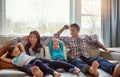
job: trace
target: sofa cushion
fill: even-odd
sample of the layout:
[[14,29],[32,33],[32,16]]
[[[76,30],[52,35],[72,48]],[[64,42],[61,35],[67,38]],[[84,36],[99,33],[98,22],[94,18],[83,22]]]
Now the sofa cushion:
[[6,53],[10,45],[8,42],[7,44],[5,44],[1,46],[0,47],[0,57],[5,53]]
[[29,74],[23,73],[25,72],[20,71],[17,69],[0,69],[0,77],[32,77],[27,75]]
[[[90,53],[89,51],[90,57],[95,57],[100,56],[100,52],[99,48],[93,45],[90,45],[89,43]],[[93,39],[91,40],[98,40],[98,36],[96,35],[91,35],[89,36]]]
[[44,46],[45,50],[45,58],[50,59],[51,59],[51,56],[49,51],[49,47],[48,46]]
[[100,56],[100,52],[99,48],[95,47],[96,46],[89,45],[90,49],[89,53],[90,55],[90,57],[95,57]]
[[4,53],[4,49],[1,45],[0,48],[0,58]]
[[[14,65],[1,60],[0,58],[0,68],[4,69],[5,68],[16,68],[16,66],[14,66]],[[11,44],[6,44],[1,46],[0,47],[0,57],[5,53],[6,53],[10,45]]]
[[0,69],[4,69],[13,68],[16,68],[14,69],[18,68],[14,65],[10,63],[8,63],[4,61],[0,60]]

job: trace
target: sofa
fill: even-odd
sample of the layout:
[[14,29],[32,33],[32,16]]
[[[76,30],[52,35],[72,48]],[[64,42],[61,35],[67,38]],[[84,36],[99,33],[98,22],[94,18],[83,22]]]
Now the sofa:
[[[15,66],[11,64],[5,62],[1,60],[0,61],[0,77],[30,77],[29,75],[21,71]],[[115,50],[118,52],[114,52],[110,54],[108,54],[102,50],[100,50],[97,48],[90,45],[90,56],[100,56],[111,62],[116,64],[120,62],[120,48],[108,48],[111,49]],[[8,47],[9,47],[10,42],[11,44],[11,39],[17,38],[19,36],[13,35],[0,35],[0,56],[6,52]],[[76,75],[71,73],[65,72],[64,70],[60,71],[62,70],[56,70],[59,71],[61,73],[61,77],[95,77],[89,74],[85,74],[81,72],[80,75]],[[113,76],[100,69],[98,69],[100,75],[98,76],[101,77],[111,77]],[[49,48],[46,46],[44,46],[45,50],[45,58],[51,59],[51,57],[49,52]],[[64,49],[64,53],[66,56],[66,52],[67,53],[69,49],[65,48]],[[47,38],[51,38],[49,37],[43,37],[43,41],[47,39]],[[47,75],[44,77],[52,77],[51,75]]]

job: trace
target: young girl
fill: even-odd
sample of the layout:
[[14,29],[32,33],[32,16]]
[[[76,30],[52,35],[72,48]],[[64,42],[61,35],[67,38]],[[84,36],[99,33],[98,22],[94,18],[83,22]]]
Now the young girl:
[[52,38],[52,40],[50,40],[48,47],[49,45],[49,50],[52,58],[53,60],[57,60],[66,62],[66,60],[64,54],[64,47],[63,42],[55,38]]
[[[25,50],[22,44],[20,43],[16,44],[18,45],[11,45],[11,46],[8,51],[7,54],[11,56],[12,57],[14,57],[12,59],[8,59],[8,58],[2,56],[1,59],[7,62],[12,63],[19,67],[23,67],[24,65],[28,65],[28,64],[33,66],[37,66],[41,69],[44,74],[47,74],[45,73],[53,75],[55,77],[60,77],[61,74],[55,71],[54,69],[61,68],[62,68],[66,71],[72,72],[76,74],[79,74],[80,70],[76,67],[73,66],[73,65],[66,63],[58,61],[51,61],[47,59],[39,58],[32,57],[28,55],[26,55]],[[52,70],[52,68],[49,68],[54,65],[55,66]]]

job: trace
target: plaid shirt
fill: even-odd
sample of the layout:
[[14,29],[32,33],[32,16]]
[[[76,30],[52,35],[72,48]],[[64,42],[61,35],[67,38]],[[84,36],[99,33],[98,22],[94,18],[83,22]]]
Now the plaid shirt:
[[89,58],[89,44],[96,45],[94,46],[99,47],[104,46],[98,41],[97,40],[97,39],[91,37],[86,35],[84,35],[77,38],[65,37],[60,37],[58,38],[64,42],[66,47],[70,49],[71,52],[70,53],[68,56],[74,59],[74,58],[78,57],[83,56],[87,58]]

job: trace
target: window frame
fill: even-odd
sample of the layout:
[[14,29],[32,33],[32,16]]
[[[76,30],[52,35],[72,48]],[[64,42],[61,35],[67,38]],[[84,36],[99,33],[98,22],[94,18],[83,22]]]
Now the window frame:
[[[80,7],[81,3],[82,0],[70,0],[70,21],[69,19],[70,23],[70,24],[75,22],[76,23],[80,25],[81,25],[81,17],[84,16],[96,16],[93,14],[81,14],[81,5]],[[6,14],[5,16],[6,10],[5,12],[6,8],[5,10],[6,6],[5,8],[6,5],[5,4],[6,0],[0,0],[1,1],[0,4],[1,8],[0,6],[0,13],[1,11],[0,18],[0,22],[1,20],[0,25],[0,35],[7,35],[6,32]],[[100,15],[95,15],[98,16]]]

